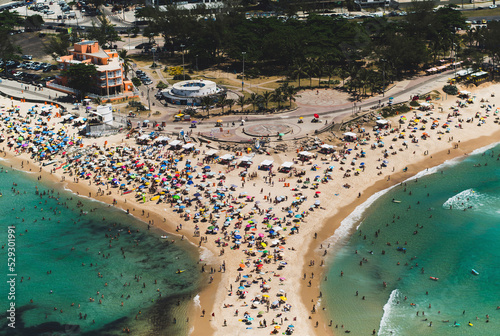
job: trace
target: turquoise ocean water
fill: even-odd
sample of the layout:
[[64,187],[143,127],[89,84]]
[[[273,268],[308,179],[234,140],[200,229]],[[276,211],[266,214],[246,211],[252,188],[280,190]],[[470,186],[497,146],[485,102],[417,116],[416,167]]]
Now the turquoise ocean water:
[[[326,314],[337,334],[342,334],[349,329],[351,335],[371,335],[373,330],[380,335],[500,335],[500,274],[500,163],[499,159],[500,145],[482,150],[462,160],[447,163],[422,173],[417,177],[393,188],[378,198],[363,212],[357,209],[358,222],[353,222],[355,232],[337,251],[329,262],[328,280],[322,284],[323,297],[322,305],[327,308]],[[472,274],[474,268],[480,275]],[[340,232],[348,231],[345,226]],[[430,277],[439,278],[435,282]]]
[[[1,225],[0,242],[2,246],[0,257],[3,277],[0,282],[0,301],[3,313],[0,325],[0,335],[105,335],[122,334],[123,328],[129,328],[132,335],[184,335],[188,334],[187,313],[187,304],[199,289],[201,281],[197,264],[197,250],[187,243],[178,240],[173,245],[160,238],[161,233],[147,230],[146,226],[123,212],[98,202],[78,197],[71,193],[41,184],[34,175],[19,172],[0,166],[0,215]],[[9,308],[7,276],[10,272],[7,267],[7,229],[9,225],[16,225],[16,268],[17,280],[15,289],[16,317],[16,330],[6,327],[5,311]],[[176,274],[177,269],[187,270],[181,274]],[[38,185],[39,195],[34,194]]]

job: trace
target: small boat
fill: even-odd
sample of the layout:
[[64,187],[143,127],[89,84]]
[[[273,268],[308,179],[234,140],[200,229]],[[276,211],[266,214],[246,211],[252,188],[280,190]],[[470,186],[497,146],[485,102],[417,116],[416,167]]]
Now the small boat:
[[43,166],[46,166],[51,165],[57,162],[57,160],[50,160],[52,161],[45,162],[44,161]]
[[473,325],[470,321],[468,324],[471,328]]
[[165,235],[163,235],[159,238],[166,239],[169,237]]
[[473,270],[472,268],[471,273],[475,275],[479,275],[479,271],[478,273],[474,268]]
[[392,202],[395,203],[401,203],[401,201],[394,199],[392,199]]
[[440,278],[434,277],[429,277],[431,280],[438,281],[439,279]]
[[185,272],[185,270],[178,270],[177,269],[176,274],[179,274]]

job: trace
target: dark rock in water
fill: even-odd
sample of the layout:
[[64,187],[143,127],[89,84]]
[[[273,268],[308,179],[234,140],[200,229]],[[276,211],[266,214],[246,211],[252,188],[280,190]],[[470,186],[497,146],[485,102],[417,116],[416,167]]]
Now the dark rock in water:
[[62,335],[71,335],[80,334],[80,325],[61,324],[57,322],[48,322],[33,327],[23,328],[19,330],[20,335],[27,336],[46,336],[59,334]]

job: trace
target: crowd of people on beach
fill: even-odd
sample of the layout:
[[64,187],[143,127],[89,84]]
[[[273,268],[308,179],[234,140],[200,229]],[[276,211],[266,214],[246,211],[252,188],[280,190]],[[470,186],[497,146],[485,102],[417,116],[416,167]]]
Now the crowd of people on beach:
[[[289,246],[289,239],[300,234],[302,227],[316,225],[307,221],[310,216],[327,210],[321,200],[324,194],[338,196],[342,188],[350,189],[355,182],[354,178],[368,171],[377,171],[377,175],[394,173],[390,159],[402,151],[416,151],[419,144],[430,139],[453,142],[453,129],[462,129],[467,123],[479,126],[498,114],[494,107],[483,104],[483,110],[470,117],[464,117],[461,112],[465,102],[459,101],[449,112],[417,111],[396,117],[391,123],[367,131],[363,125],[351,126],[351,130],[358,132],[358,140],[349,142],[342,141],[334,148],[317,146],[318,153],[311,154],[296,144],[292,154],[292,164],[281,170],[272,163],[256,164],[258,159],[267,160],[272,154],[250,148],[234,153],[220,153],[203,143],[185,142],[183,135],[174,141],[156,132],[138,129],[136,133],[120,134],[114,137],[115,142],[85,138],[79,134],[80,128],[62,116],[59,109],[49,105],[17,106],[3,106],[0,114],[2,150],[11,154],[24,157],[52,174],[59,174],[62,181],[89,186],[89,197],[109,196],[113,198],[113,205],[121,206],[128,213],[145,216],[144,206],[153,206],[164,220],[175,224],[177,234],[197,240],[200,247],[210,244],[212,249],[217,250],[221,261],[230,253],[232,257],[221,264],[219,271],[223,273],[231,266],[234,284],[229,286],[223,309],[233,310],[234,321],[224,321],[224,326],[241,324],[247,329],[253,329],[257,320],[259,328],[267,328],[273,333],[293,334],[297,318],[294,312],[294,305],[300,299],[287,297],[287,289],[295,280],[282,275],[290,265],[290,255],[295,260],[298,246]],[[341,183],[341,188],[333,190],[331,186],[333,180]],[[158,224],[149,219],[148,227]],[[36,169],[34,165],[30,165],[29,170]]]

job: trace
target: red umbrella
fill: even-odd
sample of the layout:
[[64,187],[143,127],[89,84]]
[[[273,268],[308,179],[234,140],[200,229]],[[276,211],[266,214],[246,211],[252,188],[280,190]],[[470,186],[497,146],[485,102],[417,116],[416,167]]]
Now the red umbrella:
[[319,118],[319,115],[318,114],[314,114],[315,119],[316,118]]

